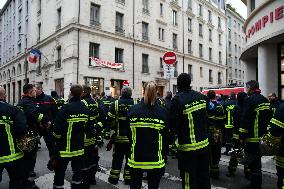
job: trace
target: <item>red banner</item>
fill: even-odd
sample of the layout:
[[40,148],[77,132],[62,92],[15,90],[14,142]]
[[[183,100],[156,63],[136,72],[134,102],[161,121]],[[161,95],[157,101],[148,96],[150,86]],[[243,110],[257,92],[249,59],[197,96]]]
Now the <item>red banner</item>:
[[122,68],[123,64],[124,63],[115,63],[110,61],[102,60],[98,58],[94,57],[90,57],[91,61],[91,65],[94,66],[102,66],[114,69],[118,69]]

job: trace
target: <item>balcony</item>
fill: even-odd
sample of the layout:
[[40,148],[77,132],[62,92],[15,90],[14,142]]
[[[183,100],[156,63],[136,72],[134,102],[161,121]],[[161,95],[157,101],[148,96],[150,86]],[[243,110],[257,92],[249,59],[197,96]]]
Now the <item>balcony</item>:
[[149,41],[149,37],[148,34],[142,34],[142,39],[143,41],[147,41],[148,42]]
[[90,20],[90,26],[101,27],[101,23],[97,20]]
[[122,5],[125,5],[125,0],[116,0],[116,3],[118,3]]
[[61,68],[61,59],[57,59],[59,60],[55,61],[55,68]]
[[115,26],[115,31],[116,33],[124,35],[125,31],[123,28],[124,27],[119,26]]
[[142,11],[144,14],[150,15],[150,12],[148,8],[143,8]]
[[60,30],[61,28],[61,24],[58,24],[56,27],[56,31]]

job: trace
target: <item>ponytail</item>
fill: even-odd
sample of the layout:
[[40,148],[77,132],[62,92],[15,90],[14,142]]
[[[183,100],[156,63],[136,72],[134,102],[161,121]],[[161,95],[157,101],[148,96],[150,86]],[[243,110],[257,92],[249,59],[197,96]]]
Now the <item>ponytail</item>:
[[157,87],[155,83],[151,81],[152,82],[148,82],[145,84],[144,91],[144,103],[147,105],[151,105],[152,107],[155,103],[157,90]]

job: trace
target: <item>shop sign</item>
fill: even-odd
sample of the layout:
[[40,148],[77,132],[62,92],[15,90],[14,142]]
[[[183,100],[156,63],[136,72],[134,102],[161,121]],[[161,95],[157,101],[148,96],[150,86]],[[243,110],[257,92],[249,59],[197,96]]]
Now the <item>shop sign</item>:
[[114,69],[119,69],[123,67],[123,63],[115,63],[110,61],[104,60],[102,60],[98,58],[94,57],[90,57],[91,61],[91,65],[94,66],[102,66]]
[[282,6],[284,5],[280,6],[273,11],[272,11],[268,14],[264,15],[263,17],[258,19],[254,24],[249,27],[248,28],[246,34],[246,41],[255,34],[255,33],[260,31],[266,27],[269,27],[266,25],[271,24],[275,21],[279,20],[283,18],[283,14],[284,6]]

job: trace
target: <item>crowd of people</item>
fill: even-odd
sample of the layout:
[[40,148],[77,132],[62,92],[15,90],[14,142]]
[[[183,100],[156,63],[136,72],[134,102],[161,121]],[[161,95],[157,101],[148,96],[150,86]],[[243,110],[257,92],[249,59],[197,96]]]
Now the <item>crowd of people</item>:
[[[183,73],[178,76],[177,81],[178,92],[173,96],[171,92],[167,92],[165,99],[157,95],[157,87],[154,81],[145,83],[143,97],[139,99],[132,99],[132,89],[128,86],[124,86],[121,90],[121,96],[115,99],[109,94],[93,98],[90,86],[71,85],[69,98],[66,102],[53,91],[50,96],[45,94],[41,84],[24,84],[23,89],[23,95],[17,106],[12,106],[5,102],[6,97],[4,88],[0,86],[0,170],[6,169],[10,178],[9,189],[38,188],[30,177],[36,177],[35,168],[39,139],[43,137],[49,152],[48,170],[55,172],[53,187],[55,189],[63,188],[66,169],[70,161],[73,173],[71,188],[89,188],[96,183],[95,175],[99,168],[99,148],[107,141],[106,150],[113,150],[112,166],[108,180],[113,186],[118,183],[123,164],[124,184],[129,185],[131,189],[138,189],[142,187],[142,180],[146,172],[149,189],[158,189],[161,179],[164,174],[169,155],[177,158],[183,189],[211,189],[210,179],[219,179],[219,165],[222,147],[226,148],[225,155],[231,155],[227,174],[228,178],[234,176],[240,159],[240,153],[244,157],[244,175],[251,183],[243,188],[260,189],[262,184],[261,158],[263,154],[259,147],[261,138],[265,135],[278,138],[284,135],[284,103],[276,97],[274,93],[269,94],[267,98],[262,95],[257,81],[250,81],[246,83],[246,92],[218,97],[214,91],[209,91],[206,96],[191,89],[191,78],[189,74]],[[284,188],[284,145],[279,145],[276,161],[279,188]]]

